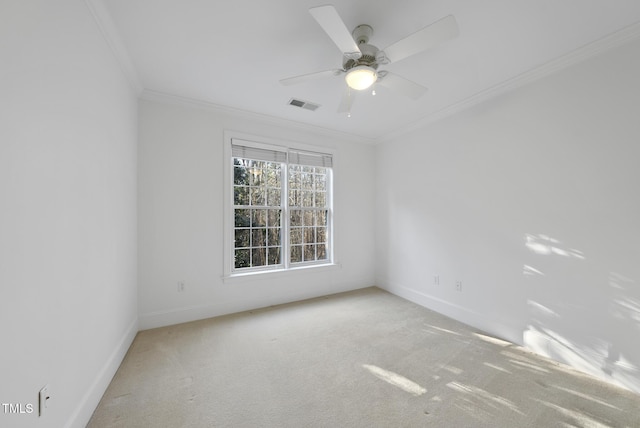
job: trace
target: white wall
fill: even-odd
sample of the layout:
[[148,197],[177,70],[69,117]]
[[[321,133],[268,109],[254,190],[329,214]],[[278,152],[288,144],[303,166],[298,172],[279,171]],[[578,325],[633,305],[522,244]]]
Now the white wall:
[[[3,0],[0,4],[0,324],[0,403],[33,404],[34,413],[5,414],[4,406],[0,408],[0,426],[23,427],[85,426],[137,330],[136,283],[136,153],[137,125],[136,97],[101,34],[85,1]],[[48,413],[39,419],[37,412],[37,393],[46,384],[50,385],[51,398]]]
[[[378,188],[377,249],[378,283],[395,293],[507,339],[524,344],[535,351],[640,393],[640,200],[637,187],[640,183],[640,42],[635,42],[596,57],[406,136],[379,146],[377,154]],[[456,291],[455,281],[462,281],[462,291]],[[439,276],[440,284],[434,286],[434,276]]]
[[[156,98],[140,100],[140,109],[138,237],[139,247],[139,311],[141,328],[149,328],[293,301],[352,289],[374,285],[374,187],[374,149],[372,145],[349,141],[330,134],[284,122],[276,122],[257,116],[242,115],[225,110]],[[223,262],[224,130],[236,131],[270,139],[337,148],[336,165],[334,170],[335,248],[340,267],[254,276],[250,278],[223,280]],[[177,284],[180,280],[185,283],[185,292],[178,292]]]

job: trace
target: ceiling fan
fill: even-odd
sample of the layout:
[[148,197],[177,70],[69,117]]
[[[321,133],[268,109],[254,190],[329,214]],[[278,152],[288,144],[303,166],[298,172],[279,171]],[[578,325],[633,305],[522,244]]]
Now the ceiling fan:
[[342,68],[327,70],[283,79],[279,82],[284,85],[291,85],[311,81],[322,78],[344,75],[347,86],[338,109],[339,113],[350,112],[353,99],[352,90],[361,91],[368,89],[374,84],[387,87],[413,99],[418,99],[426,92],[427,88],[389,71],[378,69],[380,65],[396,62],[435,46],[458,35],[458,27],[455,18],[451,15],[441,19],[394,43],[382,50],[370,44],[369,40],[373,33],[372,27],[365,24],[357,26],[351,34],[332,4],[309,8],[310,13],[338,47],[343,54]]

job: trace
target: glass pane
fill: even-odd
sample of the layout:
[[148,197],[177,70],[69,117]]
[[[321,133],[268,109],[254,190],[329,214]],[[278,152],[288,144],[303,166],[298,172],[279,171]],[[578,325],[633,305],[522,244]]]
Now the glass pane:
[[301,206],[301,191],[299,190],[289,190],[289,204],[290,206],[294,206],[296,207]]
[[[234,169],[234,184],[237,185],[249,185],[249,175],[246,168],[242,166],[235,166]],[[236,162],[240,162],[238,159],[234,159],[234,163]]]
[[270,206],[281,206],[281,189],[270,188],[268,189],[267,190],[267,205]]
[[265,205],[266,197],[265,193],[265,189],[261,187],[250,187],[250,204],[254,206],[259,205],[257,206],[261,206]]
[[315,195],[315,206],[318,207],[325,207],[326,205],[326,192],[316,192]]
[[316,229],[316,238],[318,243],[323,243],[327,241],[326,239],[327,233],[326,227],[319,227],[317,228]]
[[249,247],[250,245],[250,229],[236,229],[235,232],[235,246],[236,248],[245,247]]
[[266,246],[266,229],[252,229],[251,234],[251,246],[254,247],[262,246]]
[[324,175],[317,175],[315,179],[315,189],[319,191],[326,191],[326,176]]
[[292,227],[297,226],[302,226],[302,215],[300,210],[291,210],[290,215],[290,224]]
[[235,186],[234,189],[234,205],[249,205],[249,197],[248,188],[245,186]]
[[315,233],[315,228],[311,227],[305,227],[304,230],[304,243],[314,243],[316,242]]
[[301,185],[301,175],[299,171],[300,170],[295,170],[291,167],[288,184],[291,189],[300,189]]
[[279,247],[272,247],[267,249],[267,261],[269,265],[276,265],[281,263],[281,248]]
[[293,245],[303,244],[302,233],[302,229],[300,228],[292,228],[290,234],[290,244]]
[[327,169],[322,167],[316,167],[315,169],[315,173],[319,175],[325,175],[325,177],[327,173]]
[[250,225],[250,211],[252,210],[246,209],[236,209],[234,210],[235,220],[235,227],[249,227]]
[[327,224],[327,211],[318,211],[317,214],[317,225],[320,226],[326,226]]
[[264,178],[264,166],[265,162],[259,161],[253,161],[253,165],[249,168],[250,184],[252,185],[259,186],[263,184]]
[[302,166],[293,164],[289,166],[289,169],[290,173],[297,173],[301,171],[301,167]]
[[266,164],[266,185],[270,187],[281,187],[281,168],[279,163],[270,163],[272,162]]
[[309,261],[316,260],[315,255],[315,245],[304,245],[304,261]]
[[327,259],[327,256],[326,245],[322,244],[324,245],[317,245],[317,259],[319,260],[323,260]]
[[314,192],[306,190],[302,192],[302,206],[306,207],[310,207],[314,206],[313,197]]
[[303,211],[303,224],[306,226],[314,226],[315,224],[315,212],[312,210],[307,210]]
[[266,265],[266,248],[255,248],[251,250],[251,254],[252,258],[251,260],[252,266],[262,266]]
[[267,215],[266,210],[262,209],[255,209],[250,211],[252,211],[252,227],[265,227],[266,225],[267,219]]
[[268,246],[280,246],[281,244],[281,236],[280,229],[278,228],[269,228],[268,231],[268,235],[267,242]]
[[280,221],[281,219],[281,210],[267,210],[267,225],[270,227],[280,227],[281,225]]
[[240,268],[249,267],[250,265],[250,250],[246,249],[242,250],[236,250],[235,253],[235,257],[234,264],[235,268]]
[[302,172],[305,173],[313,173],[314,171],[314,167],[308,166],[303,166],[302,168]]
[[302,246],[296,245],[295,246],[291,246],[291,263],[301,262],[302,260]]
[[313,190],[313,174],[307,173],[303,173],[301,176],[301,186],[303,190]]

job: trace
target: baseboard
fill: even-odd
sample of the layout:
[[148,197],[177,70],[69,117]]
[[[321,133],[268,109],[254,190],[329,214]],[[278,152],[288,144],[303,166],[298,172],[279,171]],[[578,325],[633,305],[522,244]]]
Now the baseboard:
[[500,320],[472,310],[468,308],[454,303],[416,290],[402,285],[394,284],[379,285],[379,287],[391,293],[424,307],[483,331],[491,334],[501,339],[506,340],[522,346],[522,334],[510,327],[514,323],[504,320]]
[[353,285],[346,286],[340,285],[328,287],[321,289],[302,291],[296,294],[290,294],[285,297],[281,296],[269,300],[251,301],[247,300],[237,301],[229,301],[213,305],[199,305],[172,309],[164,311],[157,311],[139,315],[139,329],[140,331],[210,318],[220,316],[282,304],[290,303],[307,299],[343,292],[351,291],[372,286],[373,281],[369,279],[360,281],[354,281]]
[[107,360],[105,364],[98,374],[76,409],[70,417],[68,423],[64,426],[67,428],[82,428],[86,426],[117,370],[122,362],[138,331],[138,320],[134,319],[116,347]]
[[163,311],[157,311],[139,315],[139,327],[140,331],[167,326],[209,318],[220,315],[219,308],[214,305],[200,305],[196,306],[185,307]]

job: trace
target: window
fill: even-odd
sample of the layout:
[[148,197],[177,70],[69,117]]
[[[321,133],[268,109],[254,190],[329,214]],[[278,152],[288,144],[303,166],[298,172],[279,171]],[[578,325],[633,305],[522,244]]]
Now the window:
[[230,190],[232,197],[232,228],[229,249],[229,272],[235,273],[286,269],[311,265],[332,263],[332,225],[331,189],[333,156],[329,154],[263,144],[250,141],[231,138],[231,155],[232,183]]

